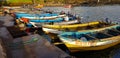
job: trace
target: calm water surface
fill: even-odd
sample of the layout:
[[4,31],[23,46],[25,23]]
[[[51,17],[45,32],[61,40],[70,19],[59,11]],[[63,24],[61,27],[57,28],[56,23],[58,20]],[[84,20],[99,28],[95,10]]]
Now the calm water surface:
[[52,10],[56,12],[66,11],[64,12],[68,13],[66,12],[72,12],[70,13],[76,14],[82,17],[83,17],[82,20],[82,22],[94,21],[98,20],[102,20],[106,18],[108,18],[112,21],[116,23],[117,21],[119,24],[120,20],[120,6],[118,5],[111,5],[113,6],[106,5],[108,6],[103,6],[89,7],[80,6],[71,8],[69,9],[70,8],[58,7],[46,7],[43,9],[48,10]]
[[[58,12],[65,11],[67,14],[67,12],[71,12],[71,13],[79,15],[81,17],[83,17],[81,21],[84,22],[95,21],[100,20],[104,20],[105,18],[109,18],[109,20],[110,20],[114,23],[119,23],[120,25],[120,6],[118,5],[105,5],[107,6],[102,6],[88,7],[81,6],[70,8],[72,9],[60,7],[46,7],[43,9],[48,10],[54,10],[52,11]],[[98,51],[94,51],[80,52],[73,53],[70,55],[76,56],[78,58],[120,58],[120,44],[117,45],[107,49]]]

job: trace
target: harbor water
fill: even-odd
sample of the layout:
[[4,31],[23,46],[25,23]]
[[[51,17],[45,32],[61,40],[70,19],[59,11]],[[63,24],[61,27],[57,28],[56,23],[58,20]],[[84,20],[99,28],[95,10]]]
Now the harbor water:
[[[107,18],[113,23],[115,23],[120,24],[120,5],[105,5],[103,6],[88,6],[90,7],[86,6],[79,6],[70,8],[58,7],[46,7],[42,9],[47,10],[51,10],[55,12],[59,12],[64,11],[66,13],[70,12],[71,13],[75,15],[77,15],[82,18],[81,22],[86,23],[84,22],[97,21],[105,20]],[[98,51],[87,51],[81,52],[71,53],[71,55],[76,57],[79,58],[120,58],[120,44],[119,44],[117,45],[116,45],[112,47],[102,50]]]
[[66,13],[70,12],[71,13],[75,15],[77,15],[81,17],[83,19],[80,21],[85,22],[93,21],[100,20],[104,20],[106,18],[110,18],[108,19],[115,23],[119,23],[120,22],[120,18],[119,13],[120,15],[120,11],[119,8],[120,10],[120,5],[106,5],[104,6],[90,6],[92,7],[88,6],[90,7],[86,6],[79,6],[70,8],[58,7],[46,7],[42,9],[46,10],[50,10],[55,12],[59,12],[64,11]]

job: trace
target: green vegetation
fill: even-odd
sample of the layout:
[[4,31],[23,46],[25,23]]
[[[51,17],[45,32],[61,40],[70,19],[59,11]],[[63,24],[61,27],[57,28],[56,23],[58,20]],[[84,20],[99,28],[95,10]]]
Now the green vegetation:
[[16,0],[7,0],[7,3],[10,5],[17,5],[28,4],[32,4],[32,1],[30,0],[18,0],[20,1]]
[[82,2],[83,1],[85,0],[7,0],[2,3],[5,5],[17,5],[30,4],[38,4],[51,5],[58,5],[63,4],[61,5],[66,4],[77,4]]
[[[2,4],[2,5],[17,6],[17,5],[23,5],[23,4],[34,4],[35,2],[36,4],[43,4],[44,3],[44,0],[4,0],[4,1],[1,0],[0,2],[0,4]],[[1,1],[2,1],[2,2]]]
[[2,1],[4,2],[0,2],[0,4],[14,6],[12,5],[17,5],[30,4],[42,4],[50,6],[50,5],[52,6],[56,6],[59,5],[57,6],[67,4],[77,5],[88,4],[86,5],[94,4],[95,4],[95,5],[100,3],[101,4],[120,4],[120,0],[3,0],[5,1],[1,0]]
[[10,3],[14,3],[25,2],[33,2],[30,0],[18,0],[20,1],[16,0],[8,0],[6,1]]

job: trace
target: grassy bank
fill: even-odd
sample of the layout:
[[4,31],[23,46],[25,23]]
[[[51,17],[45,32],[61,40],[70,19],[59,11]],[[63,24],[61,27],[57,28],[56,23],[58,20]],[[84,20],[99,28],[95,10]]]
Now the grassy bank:
[[8,0],[7,3],[8,5],[13,6],[17,6],[25,4],[32,4],[32,1],[30,0],[18,0],[20,1],[16,0]]

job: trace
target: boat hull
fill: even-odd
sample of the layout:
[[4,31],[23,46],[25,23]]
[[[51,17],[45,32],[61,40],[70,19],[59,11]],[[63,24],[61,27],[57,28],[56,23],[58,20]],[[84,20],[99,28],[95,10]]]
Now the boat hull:
[[113,26],[101,29],[94,31],[96,30],[92,30],[80,32],[69,32],[61,33],[59,36],[60,40],[68,47],[70,51],[74,52],[75,51],[84,51],[97,50],[101,50],[111,47],[120,43],[120,25],[115,25]]
[[[55,20],[47,20],[41,21],[41,24],[38,20],[37,23],[34,19],[33,22],[28,22],[30,23],[35,27],[40,27],[44,24],[48,24],[57,25],[63,25],[74,24],[78,24],[80,22],[77,20],[65,21],[64,21],[61,19],[60,23],[58,19],[57,21]],[[47,29],[46,27],[45,29]],[[44,28],[43,27],[43,29],[44,29]]]
[[100,22],[91,22],[89,23],[78,24],[68,25],[44,25],[42,26],[46,28],[59,29],[75,29],[79,27],[83,28],[89,26],[93,26],[93,27],[100,24]]
[[[79,32],[86,32],[97,31],[108,30],[106,29],[117,28],[115,27],[119,25],[110,25],[110,26],[99,28],[92,29],[84,30],[76,30]],[[60,34],[64,32],[72,32],[70,31],[64,31],[56,29],[44,28],[45,27],[42,28],[44,32],[45,31],[47,33]]]
[[16,18],[20,19],[21,18],[36,19],[53,19],[59,17],[65,17],[66,15],[53,14],[46,13],[44,14],[35,14],[23,13],[16,13]]
[[120,36],[115,36],[117,37],[112,37],[118,41],[113,42],[109,44],[99,46],[95,46],[83,47],[85,46],[72,45],[68,43],[64,43],[68,48],[71,52],[84,51],[89,51],[98,50],[102,50],[116,45],[120,43]]

